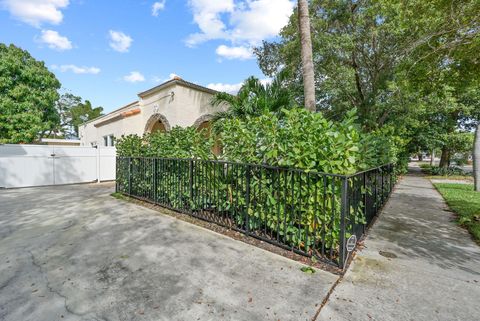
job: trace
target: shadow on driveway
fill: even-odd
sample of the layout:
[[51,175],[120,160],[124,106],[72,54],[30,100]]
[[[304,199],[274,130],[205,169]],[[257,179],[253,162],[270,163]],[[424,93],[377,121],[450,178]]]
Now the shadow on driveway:
[[260,249],[142,207],[117,200],[108,195],[114,190],[110,183],[5,190],[0,192],[0,320],[249,320],[310,320],[315,314],[322,300],[338,277],[322,270],[312,275],[300,271],[301,264]]

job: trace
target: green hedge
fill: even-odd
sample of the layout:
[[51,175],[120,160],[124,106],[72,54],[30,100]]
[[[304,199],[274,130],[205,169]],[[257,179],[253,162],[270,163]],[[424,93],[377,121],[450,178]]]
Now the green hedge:
[[321,113],[313,113],[301,108],[283,110],[279,113],[270,112],[254,117],[222,119],[215,123],[214,130],[223,150],[219,156],[212,153],[214,141],[205,130],[200,132],[192,127],[183,128],[177,127],[166,133],[159,132],[143,136],[131,135],[120,138],[116,143],[118,156],[137,156],[175,158],[217,159],[245,163],[263,164],[337,174],[349,174],[397,161],[398,149],[395,142],[387,132],[381,131],[365,134],[356,123],[356,116],[354,111],[348,113],[343,121],[335,122],[325,119]]
[[[339,253],[341,180],[328,175],[319,175],[311,172],[322,172],[336,174],[352,174],[358,171],[395,161],[395,148],[383,133],[363,134],[355,122],[355,114],[349,113],[343,122],[336,123],[326,120],[320,113],[311,113],[301,108],[278,113],[271,113],[244,119],[224,119],[216,123],[216,132],[223,148],[223,153],[215,157],[211,152],[214,140],[206,137],[206,133],[197,131],[193,128],[174,128],[169,132],[143,136],[125,136],[116,143],[119,156],[181,158],[186,160],[175,161],[164,159],[132,159],[132,168],[125,168],[125,163],[119,162],[117,180],[121,191],[126,192],[129,187],[132,195],[146,198],[173,208],[198,213],[215,213],[215,219],[222,220],[223,225],[239,226],[255,233],[261,233],[281,239],[283,243],[308,253],[327,249],[332,251],[333,258]],[[362,197],[357,195],[358,203],[352,202],[347,224],[347,238],[356,224],[365,224]],[[237,163],[265,164],[284,168],[297,168],[305,171],[278,170],[262,167],[239,165],[227,165],[217,162],[197,161],[192,172],[190,159],[205,160],[216,158]],[[250,172],[250,203],[246,198],[246,183],[247,167]],[[131,181],[128,187],[127,172],[131,170]],[[362,190],[357,193],[362,195],[372,190]],[[354,189],[353,180],[349,180],[349,187]],[[157,180],[153,180],[155,171]]]

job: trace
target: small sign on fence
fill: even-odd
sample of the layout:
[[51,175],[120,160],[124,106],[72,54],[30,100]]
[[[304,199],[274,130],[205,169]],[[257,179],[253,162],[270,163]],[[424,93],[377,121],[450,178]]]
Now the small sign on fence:
[[346,247],[347,251],[348,252],[352,252],[355,248],[357,241],[357,239],[356,235],[351,235],[347,241]]

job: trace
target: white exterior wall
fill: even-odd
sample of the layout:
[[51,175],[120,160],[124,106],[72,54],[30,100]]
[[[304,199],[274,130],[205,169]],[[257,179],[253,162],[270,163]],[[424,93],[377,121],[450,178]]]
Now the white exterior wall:
[[218,109],[214,109],[211,105],[211,100],[213,95],[190,88],[182,86],[177,86],[176,92],[179,92],[178,97],[176,100],[176,108],[172,112],[172,118],[175,122],[175,124],[184,127],[192,126],[201,116],[214,113]]
[[[145,133],[145,127],[149,119],[155,114],[161,114],[166,118],[170,127],[178,126],[185,127],[194,125],[201,116],[213,114],[218,109],[211,106],[211,99],[213,94],[183,85],[175,82],[160,89],[148,94],[142,96],[137,104],[133,104],[80,126],[79,130],[79,134],[82,146],[90,146],[93,142],[103,147],[103,137],[114,134],[115,138],[119,138],[123,135],[134,134],[141,136]],[[96,127],[94,125],[105,121],[120,114],[140,107],[140,113],[127,117]]]
[[[142,126],[140,136],[145,132],[145,126],[152,115],[156,113],[161,114],[166,117],[171,127],[175,127],[175,121],[174,112],[177,108],[177,102],[179,98],[178,91],[178,86],[174,85],[168,86],[160,90],[146,96],[140,99],[141,110],[142,120]],[[175,93],[172,98],[171,92]]]
[[102,137],[113,134],[117,138],[121,137],[121,135],[136,134],[143,135],[142,117],[141,113],[106,124],[96,127],[94,125],[116,116],[121,113],[141,107],[137,104],[135,104],[128,108],[119,110],[119,111],[105,116],[79,126],[79,134],[81,142],[81,146],[90,146],[94,143],[100,146],[104,146]]

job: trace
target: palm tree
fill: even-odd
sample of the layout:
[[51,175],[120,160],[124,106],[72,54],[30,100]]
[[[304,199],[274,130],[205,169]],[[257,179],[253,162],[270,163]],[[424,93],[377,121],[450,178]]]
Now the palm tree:
[[480,192],[480,119],[476,127],[474,143],[473,150],[473,166],[474,186],[474,190],[478,192]]
[[245,80],[237,95],[233,95],[226,93],[218,93],[213,98],[211,103],[215,106],[226,106],[226,110],[217,112],[214,116],[214,121],[224,118],[244,118],[247,116],[257,116],[267,112],[279,112],[283,108],[290,108],[294,106],[294,101],[288,89],[283,84],[285,78],[283,73],[279,73],[275,79],[270,83],[262,83],[259,79],[252,76]]
[[307,0],[298,0],[298,11],[299,29],[301,44],[302,72],[303,77],[305,108],[311,111],[316,111],[315,87],[313,59],[310,24],[308,4]]

